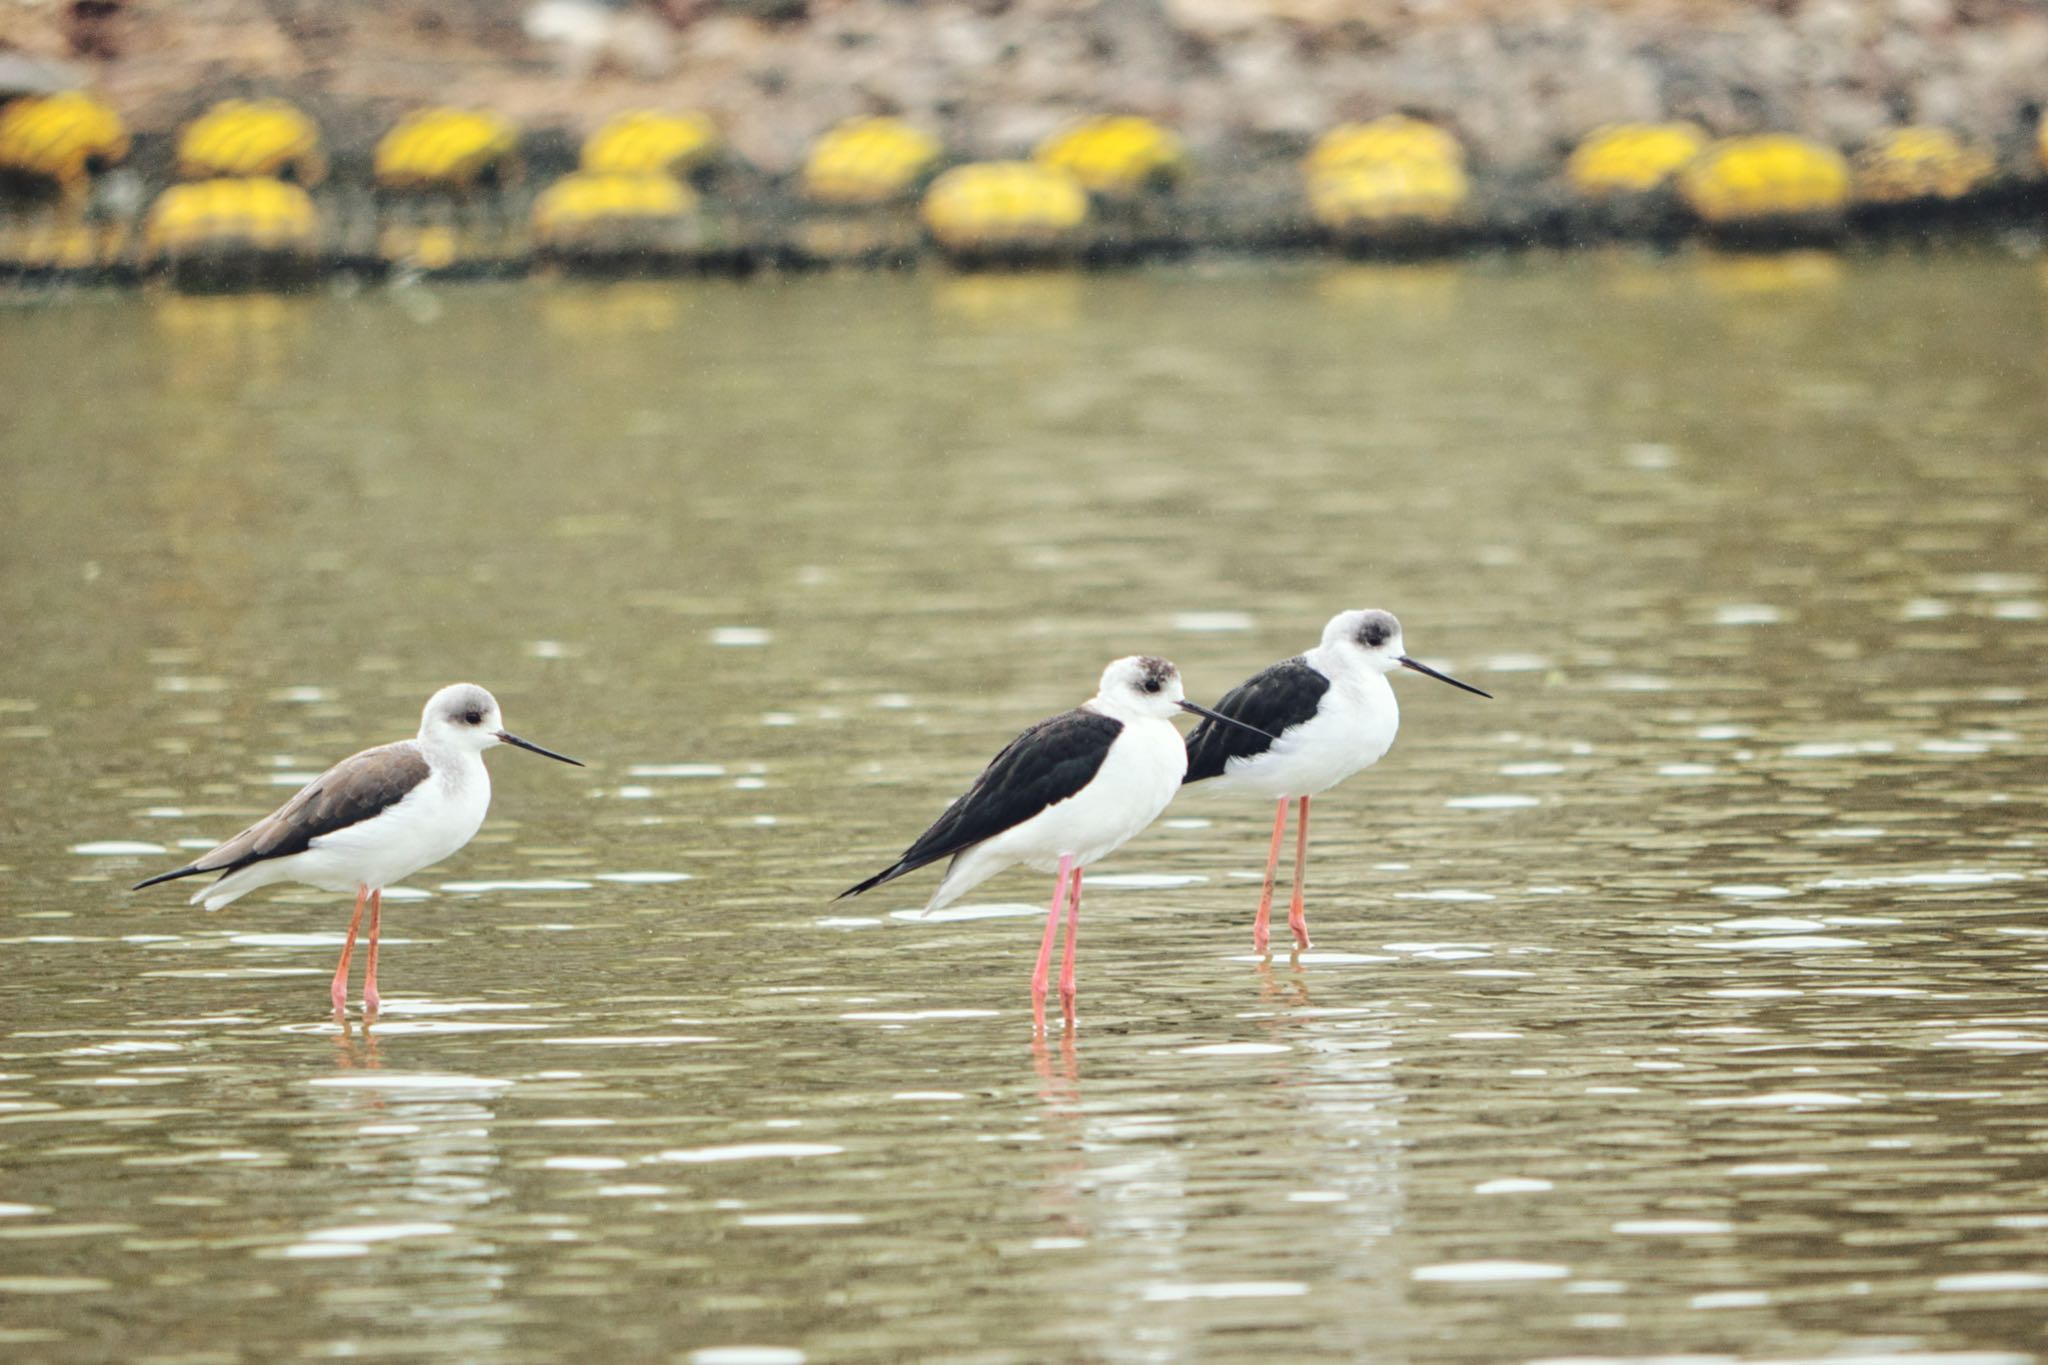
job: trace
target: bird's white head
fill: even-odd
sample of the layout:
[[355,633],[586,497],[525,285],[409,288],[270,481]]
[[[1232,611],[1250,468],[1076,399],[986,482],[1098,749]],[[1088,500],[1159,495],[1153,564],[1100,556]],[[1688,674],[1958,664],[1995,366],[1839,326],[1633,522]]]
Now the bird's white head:
[[523,740],[505,730],[499,705],[490,692],[476,684],[460,683],[441,688],[428,701],[423,711],[418,739],[421,746],[460,753],[478,753],[501,744],[509,744],[581,767],[580,762]]
[[1341,612],[1328,622],[1323,633],[1320,652],[1327,658],[1384,675],[1401,668],[1406,668],[1483,697],[1492,695],[1417,661],[1406,654],[1400,622],[1389,612],[1377,608]]
[[476,684],[458,683],[440,689],[428,700],[422,713],[419,740],[424,745],[438,748],[479,752],[502,743],[503,722],[499,705],[490,692]]
[[1096,702],[1107,713],[1143,717],[1170,718],[1180,710],[1185,694],[1177,666],[1167,660],[1149,656],[1130,656],[1112,661],[1101,675]]
[[1385,675],[1400,667],[1405,650],[1400,623],[1392,613],[1377,608],[1344,611],[1332,618],[1325,627],[1321,643],[1324,651],[1347,662]]

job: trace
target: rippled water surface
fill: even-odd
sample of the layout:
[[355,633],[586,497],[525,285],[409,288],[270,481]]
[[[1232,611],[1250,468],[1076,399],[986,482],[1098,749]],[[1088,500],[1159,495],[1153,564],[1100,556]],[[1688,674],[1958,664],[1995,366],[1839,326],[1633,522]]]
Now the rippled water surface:
[[[825,277],[780,283],[469,287],[291,300],[89,297],[0,311],[0,595],[9,646],[0,657],[0,1355],[25,1360],[855,1361],[1528,1360],[1580,1357],[2023,1361],[2048,1352],[2048,680],[2048,289],[2032,264],[1955,258],[1188,270],[1102,278]],[[930,873],[838,905],[829,896],[888,861],[1018,728],[1086,696],[1109,657],[1164,652],[1207,700],[1356,604],[1399,611],[1412,651],[1496,693],[1491,703],[1406,674],[1402,739],[1382,765],[1316,803],[1308,955],[1255,962],[1248,941],[1270,810],[1192,792],[1088,882],[1078,1033],[1033,1045],[1025,991],[1049,878],[1015,872],[928,918]],[[213,915],[127,884],[231,833],[342,753],[410,732],[427,691],[461,677],[493,686],[515,731],[587,760],[584,772],[500,750],[493,815],[476,842],[391,901],[378,1024],[342,1031],[324,1012],[346,899],[280,887]]]

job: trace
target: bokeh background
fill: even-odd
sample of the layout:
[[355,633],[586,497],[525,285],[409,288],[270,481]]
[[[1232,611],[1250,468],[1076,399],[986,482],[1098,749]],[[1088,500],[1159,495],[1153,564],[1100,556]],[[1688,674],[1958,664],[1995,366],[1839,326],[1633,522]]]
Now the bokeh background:
[[[2040,256],[2042,14],[2024,4],[249,4],[0,4],[0,770],[0,1356],[27,1361],[672,1360],[708,1365],[857,1361],[1795,1361],[2025,1365],[2048,1349],[2047,863],[2048,639],[2048,276]],[[1034,1039],[1026,994],[1046,885],[1019,873],[934,916],[916,877],[848,903],[831,897],[885,863],[1026,723],[1082,700],[1112,656],[1164,653],[1205,701],[1365,604],[1399,612],[1411,650],[1496,697],[1401,678],[1402,735],[1385,761],[1316,802],[1308,954],[1259,961],[1249,938],[1271,809],[1192,792],[1087,879],[1077,1029]],[[391,893],[376,1023],[326,1013],[345,902],[280,886],[213,916],[135,882],[238,830],[340,755],[411,732],[426,694],[459,677],[492,687],[512,728],[590,767],[494,753],[492,815],[472,845]]]

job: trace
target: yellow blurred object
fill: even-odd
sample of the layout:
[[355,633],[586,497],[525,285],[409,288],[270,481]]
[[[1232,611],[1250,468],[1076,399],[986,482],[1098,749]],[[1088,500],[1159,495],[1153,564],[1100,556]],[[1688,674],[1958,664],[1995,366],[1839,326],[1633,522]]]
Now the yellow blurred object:
[[1073,271],[1022,274],[964,274],[939,279],[930,295],[932,311],[941,318],[982,328],[998,328],[1009,332],[1065,330],[1077,323],[1086,288],[1083,278]]
[[1831,147],[1791,135],[1771,134],[1720,140],[1711,144],[1680,172],[1677,186],[1689,206],[1708,224],[1733,225],[1762,220],[1838,214],[1847,205],[1850,182],[1848,162]]
[[1357,162],[1311,173],[1308,188],[1311,209],[1318,224],[1339,232],[1407,224],[1443,225],[1455,219],[1469,198],[1469,183],[1462,165],[1445,161],[1390,160]]
[[383,136],[376,148],[374,164],[378,184],[395,189],[466,189],[494,170],[502,180],[511,178],[517,171],[518,130],[513,124],[490,113],[438,107],[409,114]]
[[812,201],[842,205],[876,205],[904,198],[939,161],[943,149],[936,139],[898,118],[872,117],[845,120],[825,133],[812,147],[802,171],[803,193]]
[[2038,158],[2044,168],[2048,168],[2048,111],[2044,111],[2037,124],[2037,152]]
[[1680,122],[1659,124],[1618,124],[1599,127],[1582,140],[1567,162],[1567,179],[1578,192],[1592,198],[1629,193],[1643,193],[1660,188],[1707,146],[1706,133],[1692,124]]
[[1087,192],[1069,172],[1021,160],[962,164],[937,177],[927,192],[922,205],[922,218],[939,245],[955,251],[1042,249],[1062,244],[1088,219]]
[[1132,194],[1150,188],[1170,187],[1187,170],[1185,147],[1176,135],[1150,120],[1135,116],[1104,116],[1084,120],[1044,139],[1034,151],[1033,160],[1039,164],[1066,170],[1090,192],[1106,194]]
[[662,174],[682,178],[706,162],[719,150],[720,136],[710,117],[700,112],[669,113],[653,110],[639,110],[618,115],[601,126],[584,141],[580,158],[580,170],[595,173]]
[[1889,204],[1928,199],[1951,200],[1960,198],[1983,185],[1995,171],[1995,158],[1988,149],[1966,143],[1944,128],[1906,127],[1885,132],[1861,149],[1854,161],[1856,197],[1864,202]]
[[1378,165],[1389,163],[1424,165],[1449,165],[1462,171],[1465,165],[1464,149],[1453,135],[1438,125],[1396,114],[1361,123],[1345,123],[1331,129],[1318,140],[1306,159],[1305,168],[1311,179],[1323,173],[1361,164]]
[[279,100],[228,100],[218,103],[184,129],[178,141],[178,175],[190,180],[225,176],[270,176],[291,179],[302,185],[313,185],[324,177],[326,170],[318,127],[294,106]]
[[609,174],[578,171],[555,182],[535,201],[532,216],[534,234],[542,244],[558,246],[580,242],[594,231],[629,223],[673,223],[683,221],[697,209],[697,194],[669,176],[657,174]]
[[312,200],[301,187],[265,176],[188,182],[167,188],[154,202],[147,221],[145,239],[147,254],[153,258],[174,258],[198,252],[224,250],[310,253],[317,245],[318,217]]
[[46,96],[20,98],[0,108],[0,167],[48,179],[71,191],[83,189],[94,171],[119,162],[129,153],[129,137],[121,118],[112,108],[83,92],[73,91]]
[[1832,291],[1844,280],[1844,263],[1831,252],[1806,250],[1760,255],[1705,251],[1694,257],[1694,269],[1699,282],[1711,293],[1729,297],[1815,295]]

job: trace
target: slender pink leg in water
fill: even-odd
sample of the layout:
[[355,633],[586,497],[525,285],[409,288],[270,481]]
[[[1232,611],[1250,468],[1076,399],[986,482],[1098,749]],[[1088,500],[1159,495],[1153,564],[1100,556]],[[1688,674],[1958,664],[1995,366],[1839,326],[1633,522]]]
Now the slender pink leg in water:
[[1306,853],[1308,839],[1310,798],[1304,795],[1300,800],[1297,833],[1297,844],[1289,921],[1296,945],[1296,951],[1305,951],[1311,946],[1306,925],[1304,905]]
[[1060,984],[1063,1013],[1067,1026],[1071,1030],[1075,1021],[1076,986],[1076,950],[1078,926],[1078,914],[1081,897],[1083,869],[1076,865],[1072,872]]
[[1278,803],[1274,828],[1272,834],[1262,893],[1253,926],[1254,952],[1263,956],[1268,952],[1269,938],[1269,920],[1277,869],[1289,802],[1283,797]]
[[370,892],[370,921],[365,982],[363,994],[365,1016],[366,1020],[378,1012],[381,1002],[377,987],[377,966],[381,910],[381,888]]
[[368,887],[359,887],[353,916],[347,932],[347,936],[333,981],[331,993],[334,1011],[338,1014],[345,1014],[350,964],[368,893]]
[[1058,867],[1054,893],[1032,980],[1032,996],[1035,1027],[1040,1034],[1045,1032],[1044,1008],[1050,968],[1051,952],[1062,909],[1069,874],[1072,869],[1072,856],[1062,856]]

